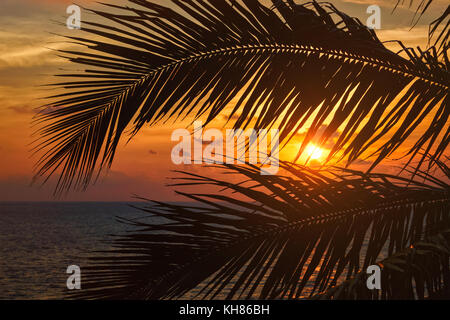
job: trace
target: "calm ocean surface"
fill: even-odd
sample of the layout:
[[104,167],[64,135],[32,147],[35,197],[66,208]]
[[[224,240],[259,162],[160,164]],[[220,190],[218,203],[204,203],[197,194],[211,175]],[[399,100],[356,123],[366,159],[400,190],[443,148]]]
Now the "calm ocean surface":
[[82,271],[87,259],[79,259],[94,250],[100,250],[109,248],[109,244],[104,241],[108,239],[108,234],[123,232],[128,227],[114,220],[116,216],[131,218],[142,216],[140,211],[129,206],[130,203],[0,203],[0,299],[47,299],[62,298],[68,276],[65,271],[69,265],[79,265]]
[[[141,218],[147,214],[129,205],[145,206],[145,203],[121,203],[117,202],[75,203],[62,202],[48,203],[4,203],[0,202],[0,299],[62,299],[67,290],[66,286],[67,276],[66,271],[68,266],[77,265],[81,267],[81,273],[87,264],[89,255],[94,251],[108,249],[111,245],[107,242],[109,234],[119,234],[126,231],[129,227],[116,221],[117,216],[128,218]],[[308,283],[305,289],[304,295],[313,287]],[[147,222],[152,219],[159,219],[147,217]]]

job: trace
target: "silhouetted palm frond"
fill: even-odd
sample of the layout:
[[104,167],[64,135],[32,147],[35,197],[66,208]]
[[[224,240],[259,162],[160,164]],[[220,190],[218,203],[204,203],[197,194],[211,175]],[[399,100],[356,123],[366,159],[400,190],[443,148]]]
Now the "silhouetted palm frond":
[[419,15],[420,16],[416,19],[419,20],[422,15],[428,10],[430,6],[433,2],[433,0],[416,0],[418,1],[412,0],[407,0],[409,1],[401,0],[397,0],[395,5],[394,10],[400,5],[405,5],[405,1],[410,8],[414,5],[416,6],[415,15]]
[[[437,47],[438,51],[444,55],[444,58],[447,58],[446,53],[449,47],[448,40],[450,32],[450,4],[441,16],[440,16],[430,24],[429,34],[429,38],[431,42],[435,38],[433,47]],[[436,37],[435,35],[436,32],[441,25],[443,28]]]
[[[253,127],[258,130],[279,124],[282,139],[287,142],[302,128],[309,128],[299,155],[323,125],[327,126],[320,139],[322,144],[340,130],[340,136],[330,153],[330,157],[340,157],[351,162],[365,154],[376,154],[374,166],[397,150],[408,138],[412,139],[407,154],[412,160],[422,148],[438,159],[444,152],[450,139],[448,85],[449,81],[447,52],[440,58],[433,48],[423,53],[404,48],[407,59],[386,49],[372,30],[335,8],[332,4],[312,2],[300,5],[290,1],[273,1],[273,8],[268,8],[256,0],[231,1],[223,0],[170,1],[170,5],[162,6],[145,0],[130,0],[134,7],[107,6],[114,9],[116,13],[92,11],[108,22],[84,22],[82,30],[88,37],[67,37],[73,41],[87,47],[87,51],[60,51],[62,55],[86,68],[84,72],[59,75],[69,80],[55,84],[67,90],[48,103],[51,108],[38,115],[38,122],[42,124],[37,152],[42,152],[36,177],[48,177],[61,168],[58,190],[88,186],[96,169],[110,165],[121,137],[128,126],[134,135],[146,124],[153,124],[169,119],[199,118],[204,115],[208,123],[220,115],[235,97],[237,102],[225,116],[231,121],[238,115],[233,124],[235,128]],[[417,130],[423,124],[425,129]]]
[[[450,4],[445,11],[440,16],[430,23],[429,33],[429,37],[430,43],[434,36],[435,38],[434,43],[434,47],[437,47],[437,50],[442,54],[446,53],[448,49],[448,41],[450,29],[450,23],[449,19],[450,11]],[[414,25],[418,23],[421,18],[430,7],[434,0],[421,0],[416,2],[413,0],[407,2],[410,8],[416,3],[417,4],[416,9],[413,20]],[[400,5],[404,5],[406,0],[397,0],[395,5],[394,10]],[[439,26],[443,27],[438,36],[435,37],[435,33]]]
[[381,289],[373,290],[368,290],[367,283],[369,275],[365,272],[360,272],[352,278],[345,281],[341,284],[313,297],[313,299],[330,300],[328,299],[345,300],[349,300],[408,299],[448,299],[450,292],[450,267],[449,263],[450,251],[450,229],[418,242],[408,248],[389,257],[377,264],[382,268],[381,277]]
[[320,172],[294,164],[281,163],[286,175],[272,176],[261,176],[259,168],[251,165],[226,165],[226,172],[244,176],[242,183],[210,178],[188,172],[174,185],[178,187],[208,185],[208,191],[218,187],[219,191],[200,194],[179,192],[192,204],[178,204],[153,201],[151,206],[141,209],[148,214],[138,219],[123,221],[137,228],[133,232],[116,238],[114,250],[94,258],[90,267],[84,267],[83,291],[74,296],[80,298],[121,299],[175,299],[184,297],[205,299],[218,298],[258,298],[263,299],[298,298],[323,292],[376,263],[382,258],[400,252],[421,240],[448,229],[450,225],[450,186],[445,182],[422,173],[421,183],[383,174],[373,174],[344,170],[337,174],[329,171]]

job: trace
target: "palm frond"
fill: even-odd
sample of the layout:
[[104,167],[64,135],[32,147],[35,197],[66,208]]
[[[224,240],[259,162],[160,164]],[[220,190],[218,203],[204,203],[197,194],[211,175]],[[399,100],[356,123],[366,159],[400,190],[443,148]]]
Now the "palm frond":
[[[408,7],[412,7],[414,4],[416,8],[414,17],[415,19],[418,14],[420,16],[416,18],[417,22],[429,8],[430,6],[433,2],[433,0],[420,0],[416,1],[412,0],[408,0],[410,1],[407,1]],[[397,0],[394,9],[395,11],[399,5],[404,5],[405,1],[406,0]]]
[[[438,54],[443,54],[447,52],[449,45],[448,40],[450,32],[450,4],[441,16],[440,16],[430,24],[429,33],[429,38],[431,42],[435,38],[433,46],[438,48],[436,49],[441,52]],[[442,29],[436,37],[435,34],[440,26],[442,26]],[[446,57],[444,54],[444,58]]]
[[[438,55],[446,53],[448,49],[448,41],[450,29],[450,22],[448,18],[450,14],[450,4],[445,11],[440,16],[430,23],[429,34],[429,43],[434,37],[435,38],[433,47],[437,47],[438,52],[441,51]],[[434,0],[421,0],[416,2],[413,0],[408,1],[409,8],[416,4],[416,8],[415,13],[413,19],[413,25],[416,25],[422,17],[429,9]],[[403,0],[397,0],[394,8],[394,12],[399,5],[404,5],[405,1]],[[438,36],[436,38],[435,33],[439,26],[443,26],[442,30],[440,31]]]
[[382,268],[381,279],[381,289],[377,290],[368,290],[366,282],[369,275],[364,271],[359,273],[354,277],[345,281],[341,284],[313,297],[313,299],[327,300],[331,299],[342,300],[374,300],[385,299],[389,300],[396,299],[448,299],[450,292],[450,230],[446,230],[438,234],[422,240],[412,245],[408,248],[389,257],[377,264]]
[[[370,153],[376,156],[373,167],[397,150],[409,138],[413,139],[406,155],[413,160],[421,149],[438,159],[445,151],[450,138],[448,123],[450,113],[448,91],[449,78],[447,52],[442,59],[431,47],[426,53],[404,48],[408,58],[390,51],[380,42],[375,33],[359,21],[336,9],[332,4],[312,2],[300,5],[290,1],[273,1],[273,8],[266,7],[257,0],[232,1],[228,0],[173,0],[166,6],[143,0],[129,0],[135,6],[125,7],[107,4],[115,13],[91,10],[107,22],[84,22],[82,31],[88,36],[66,38],[87,48],[83,51],[59,50],[62,56],[86,68],[83,72],[58,75],[69,80],[54,85],[67,91],[50,99],[47,110],[38,115],[40,139],[35,150],[42,155],[37,164],[36,178],[49,177],[60,168],[57,189],[84,188],[89,184],[96,170],[111,165],[119,142],[125,130],[129,127],[133,136],[146,124],[152,125],[170,119],[198,118],[204,116],[208,124],[225,110],[234,97],[239,101],[225,115],[235,128],[252,127],[257,130],[277,126],[281,129],[280,138],[287,143],[303,128],[309,128],[297,159],[322,125],[328,127],[319,139],[323,145],[339,130],[341,135],[328,156],[351,161]],[[416,129],[422,125],[427,127],[420,132]]]
[[320,293],[356,275],[385,256],[400,252],[412,244],[449,228],[450,185],[438,179],[425,179],[420,182],[382,174],[369,174],[345,169],[338,174],[333,171],[318,171],[297,165],[282,162],[286,175],[272,176],[261,176],[259,168],[251,165],[226,165],[226,172],[243,176],[240,183],[206,177],[191,173],[185,173],[173,183],[180,188],[207,185],[209,190],[220,189],[206,194],[180,192],[191,204],[177,204],[152,201],[152,205],[141,209],[146,213],[142,218],[124,222],[136,227],[134,232],[117,237],[114,251],[99,254],[88,267],[84,266],[83,291],[73,296],[78,298],[123,299],[176,299],[181,298],[214,299],[257,298],[261,299],[300,298]]

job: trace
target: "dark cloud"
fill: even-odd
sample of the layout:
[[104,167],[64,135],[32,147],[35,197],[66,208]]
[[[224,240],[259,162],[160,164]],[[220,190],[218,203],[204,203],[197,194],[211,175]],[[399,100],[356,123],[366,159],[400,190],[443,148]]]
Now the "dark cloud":
[[151,155],[156,155],[159,153],[156,151],[151,149],[147,152]]
[[219,145],[220,143],[224,143],[223,140],[224,139],[218,138],[220,139],[210,140],[206,140],[202,139],[202,140],[197,139],[193,139],[197,142],[203,143],[202,144],[203,146],[207,146],[212,144],[216,144]]
[[[225,114],[221,116],[222,121],[229,121],[233,122],[239,119],[241,115],[236,113],[234,114],[230,117],[230,115],[229,114]],[[250,118],[248,117],[247,116],[245,120],[247,120]]]
[[358,159],[354,161],[353,160],[352,164],[357,165],[371,165],[372,163],[372,161],[365,160],[361,159]]

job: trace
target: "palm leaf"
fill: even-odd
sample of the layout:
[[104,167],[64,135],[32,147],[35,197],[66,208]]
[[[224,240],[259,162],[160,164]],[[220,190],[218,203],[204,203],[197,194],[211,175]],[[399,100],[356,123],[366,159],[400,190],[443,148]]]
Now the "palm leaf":
[[[323,124],[327,127],[319,141],[324,144],[336,131],[341,133],[328,158],[346,159],[349,163],[367,154],[376,155],[373,167],[397,150],[410,136],[412,140],[406,155],[412,160],[422,148],[437,160],[445,152],[449,139],[448,59],[439,57],[433,48],[423,53],[404,47],[407,58],[388,50],[378,39],[374,32],[328,3],[312,2],[300,5],[290,1],[273,1],[273,8],[266,7],[257,0],[230,1],[224,0],[171,1],[168,7],[144,0],[129,0],[134,6],[126,7],[106,4],[114,13],[91,10],[106,22],[83,22],[84,37],[67,36],[69,40],[88,48],[80,51],[59,50],[61,55],[85,68],[82,72],[60,74],[66,80],[53,85],[66,91],[62,94],[51,97],[46,110],[38,115],[40,139],[34,150],[42,156],[37,164],[36,179],[59,172],[57,191],[86,187],[97,170],[111,165],[119,142],[126,129],[130,128],[133,137],[145,124],[153,125],[166,120],[205,117],[208,123],[223,113],[235,128],[269,128],[276,125],[281,129],[281,140],[288,142],[301,128],[309,128],[298,157]],[[239,101],[224,113],[234,97]],[[425,130],[417,131],[420,125],[426,125]]]
[[[431,40],[435,38],[433,46],[438,48],[439,51],[444,55],[448,50],[449,45],[448,40],[450,32],[450,4],[441,16],[440,16],[430,24],[429,35],[429,39]],[[436,32],[440,26],[444,26],[443,27],[439,34],[435,37]]]
[[368,290],[366,283],[368,276],[365,272],[360,272],[354,277],[346,281],[341,284],[313,297],[315,299],[363,300],[374,299],[423,299],[427,298],[438,299],[447,299],[450,292],[450,268],[449,264],[450,246],[450,230],[446,230],[427,239],[420,241],[401,252],[395,254],[378,263],[382,269],[381,278],[381,290]]
[[115,248],[112,252],[99,253],[84,270],[83,291],[73,296],[78,298],[123,299],[170,299],[187,298],[208,299],[219,298],[236,299],[257,298],[261,299],[300,298],[323,292],[346,279],[350,279],[382,258],[401,251],[420,240],[448,229],[450,224],[449,207],[449,184],[437,179],[427,179],[425,171],[420,182],[382,174],[365,174],[361,172],[344,170],[337,174],[332,171],[318,171],[297,165],[282,162],[286,175],[272,176],[261,176],[258,167],[247,165],[226,165],[226,172],[245,177],[239,184],[231,179],[219,180],[187,172],[174,184],[180,188],[206,185],[208,190],[218,188],[218,192],[202,193],[184,193],[179,191],[191,204],[177,204],[152,201],[152,205],[140,209],[147,213],[139,219],[122,220],[135,227],[135,231],[118,237],[114,242]]
[[[429,34],[429,43],[435,36],[435,34],[439,26],[443,26],[442,30],[439,33],[434,42],[433,47],[437,47],[438,51],[441,51],[438,55],[442,54],[446,54],[448,47],[448,40],[450,29],[450,22],[448,18],[450,14],[450,4],[445,11],[440,16],[430,23]],[[415,26],[430,7],[434,0],[421,0],[416,3],[417,4],[415,13],[413,19],[413,25]],[[404,4],[405,0],[397,0],[393,11],[395,11],[398,6]],[[413,6],[416,1],[412,0],[409,3],[409,7]]]

